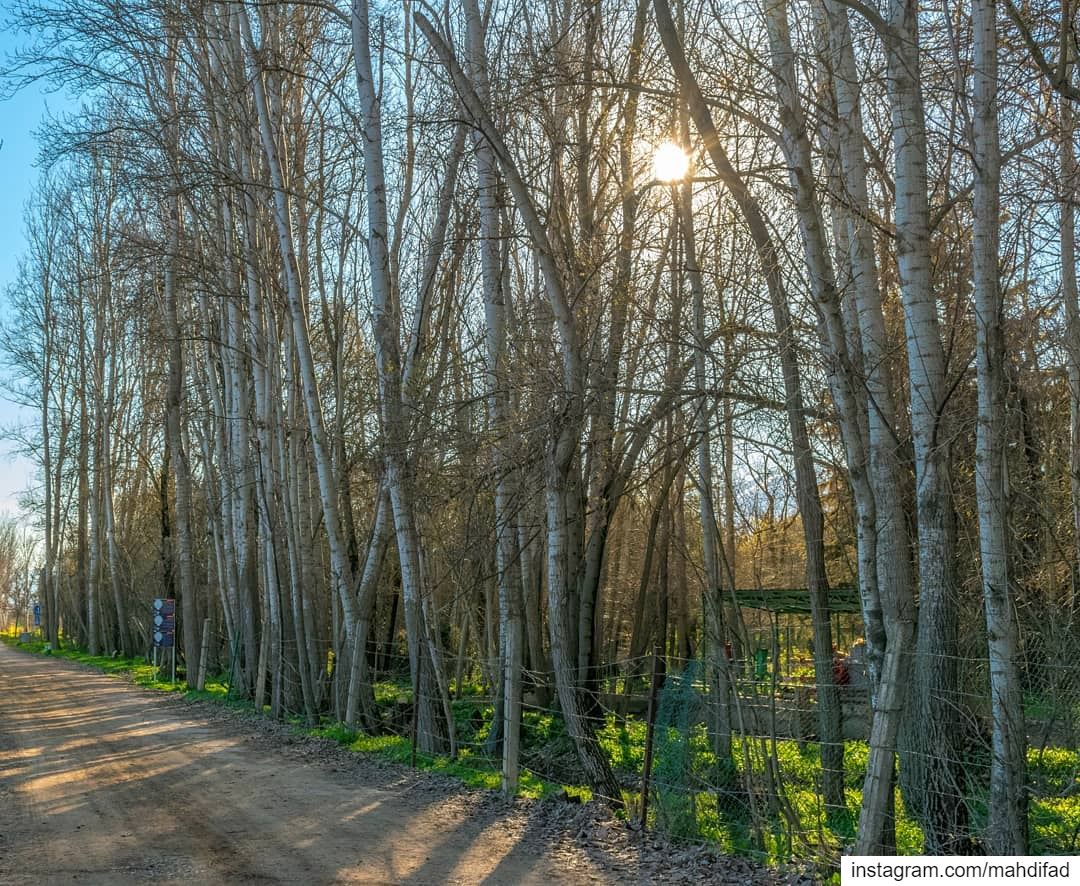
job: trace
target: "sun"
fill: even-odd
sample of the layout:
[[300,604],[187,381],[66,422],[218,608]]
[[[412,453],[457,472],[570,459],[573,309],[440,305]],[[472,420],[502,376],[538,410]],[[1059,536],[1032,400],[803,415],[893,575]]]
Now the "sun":
[[679,145],[672,141],[666,141],[656,147],[653,158],[653,173],[656,180],[671,183],[677,182],[685,178],[689,170],[690,160],[686,153]]

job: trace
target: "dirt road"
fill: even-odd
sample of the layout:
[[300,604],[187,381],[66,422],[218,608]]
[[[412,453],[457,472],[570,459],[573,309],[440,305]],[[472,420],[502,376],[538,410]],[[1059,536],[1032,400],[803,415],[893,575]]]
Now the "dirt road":
[[0,644],[0,884],[193,882],[202,883],[325,883],[488,884],[609,882],[618,879],[572,848],[545,849],[529,839],[527,815],[496,815],[445,790],[424,790],[420,776],[383,775],[379,787],[358,781],[357,772],[300,759],[240,731],[233,722],[209,720],[202,711],[70,663],[25,654]]

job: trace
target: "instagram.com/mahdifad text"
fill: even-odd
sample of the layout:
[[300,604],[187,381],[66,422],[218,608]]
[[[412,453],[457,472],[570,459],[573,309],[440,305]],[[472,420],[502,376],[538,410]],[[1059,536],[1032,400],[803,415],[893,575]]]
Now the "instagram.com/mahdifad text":
[[959,886],[966,883],[975,886],[1058,886],[1062,884],[1080,884],[1080,856],[1026,856],[938,857],[846,856],[841,859],[841,886],[869,886],[873,884],[904,884],[908,886]]

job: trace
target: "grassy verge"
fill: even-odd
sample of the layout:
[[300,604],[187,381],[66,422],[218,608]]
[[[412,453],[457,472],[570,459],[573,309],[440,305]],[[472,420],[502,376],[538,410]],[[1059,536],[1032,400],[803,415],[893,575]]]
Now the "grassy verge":
[[[416,757],[417,768],[452,776],[471,788],[499,790],[501,785],[501,772],[496,762],[477,753],[471,748],[460,749],[457,759],[417,752]],[[408,737],[393,735],[370,735],[349,730],[343,724],[332,724],[305,731],[311,735],[335,740],[350,751],[375,755],[409,766],[412,757],[411,742]],[[521,774],[517,796],[536,799],[541,799],[566,792],[588,797],[587,789],[563,785],[541,778],[526,770]]]

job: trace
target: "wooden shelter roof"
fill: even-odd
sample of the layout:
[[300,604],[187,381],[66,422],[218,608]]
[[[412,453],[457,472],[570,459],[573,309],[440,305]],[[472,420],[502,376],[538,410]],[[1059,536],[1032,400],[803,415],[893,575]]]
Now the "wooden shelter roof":
[[[808,588],[801,588],[744,588],[735,590],[735,600],[741,608],[755,609],[784,614],[810,614],[810,598]],[[828,596],[831,613],[857,613],[861,611],[858,588],[854,586],[837,586],[829,589]]]

